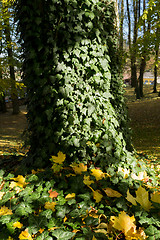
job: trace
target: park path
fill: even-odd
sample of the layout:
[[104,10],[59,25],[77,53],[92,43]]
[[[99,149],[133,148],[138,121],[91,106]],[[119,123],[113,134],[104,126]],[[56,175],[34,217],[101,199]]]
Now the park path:
[[147,99],[140,101],[128,102],[128,110],[131,121],[130,125],[132,129],[133,143],[134,146],[137,151],[143,151],[148,154],[154,155],[160,159],[160,98],[156,98],[158,99]]
[[27,114],[25,106],[20,106],[20,113],[17,115],[13,115],[12,113],[12,109],[8,109],[6,113],[1,113],[0,111],[0,154],[3,154],[4,152],[9,153],[13,151],[14,152],[18,151],[17,152],[21,149],[23,141],[22,140],[22,136],[23,132],[27,125],[26,118],[26,114]]

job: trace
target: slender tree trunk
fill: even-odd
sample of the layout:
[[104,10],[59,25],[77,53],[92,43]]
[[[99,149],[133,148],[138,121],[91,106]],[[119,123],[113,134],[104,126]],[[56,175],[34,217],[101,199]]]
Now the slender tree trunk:
[[4,18],[5,29],[5,33],[7,45],[8,60],[10,72],[11,89],[11,95],[13,111],[13,114],[18,114],[19,112],[19,108],[18,95],[16,86],[16,82],[14,66],[13,61],[13,54],[11,42],[10,27],[9,20],[7,17],[5,20]]
[[133,61],[132,70],[132,80],[134,84],[135,87],[136,97],[138,99],[140,98],[139,85],[137,79],[137,67],[136,63],[137,47],[137,32],[138,28],[137,30],[138,14],[138,0],[133,0],[134,14],[134,32],[132,48],[132,57]]
[[133,78],[134,72],[133,68],[134,69],[133,65],[134,65],[133,55],[131,49],[131,18],[130,13],[129,2],[130,1],[126,0],[127,8],[128,24],[128,40],[129,50],[131,62],[131,87],[135,87],[135,86],[134,78],[135,80],[134,76]]
[[146,65],[146,58],[145,54],[144,54],[141,60],[140,67],[139,83],[139,89],[140,97],[143,97],[143,78]]
[[157,74],[158,76],[157,72],[158,68],[157,64],[158,60],[158,54],[159,52],[157,48],[156,53],[155,59],[156,63],[154,69],[154,80],[153,93],[157,93]]
[[[157,91],[157,77],[158,63],[159,49],[159,36],[160,28],[158,27],[157,27],[156,31],[156,35],[155,50],[155,60],[154,75],[154,81],[153,92],[156,93]],[[159,17],[158,15],[158,19],[159,21]]]
[[[3,94],[0,98],[0,103],[2,112],[6,112],[7,111],[6,107],[5,98],[5,94],[3,91]],[[1,57],[0,60],[0,78],[2,81],[2,68]],[[0,55],[2,52],[2,41],[0,41]],[[0,39],[2,39],[2,31],[0,31]],[[2,26],[2,22],[0,22],[0,26]]]
[[119,36],[119,46],[120,52],[123,56],[123,29],[124,15],[124,2],[125,1],[121,0],[120,13],[120,21]]
[[[138,81],[139,79],[139,90],[140,96],[142,99],[143,95],[143,78],[145,70],[146,64],[146,54],[147,52],[145,40],[146,38],[145,34],[146,32],[146,22],[144,19],[143,28],[143,38],[144,42],[143,43],[142,54],[140,66],[140,73]],[[143,13],[146,8],[145,0],[143,0]],[[139,13],[139,18],[140,16],[140,12]],[[140,0],[139,3],[140,5]],[[139,10],[140,11],[140,7]],[[149,30],[149,27],[148,28]]]

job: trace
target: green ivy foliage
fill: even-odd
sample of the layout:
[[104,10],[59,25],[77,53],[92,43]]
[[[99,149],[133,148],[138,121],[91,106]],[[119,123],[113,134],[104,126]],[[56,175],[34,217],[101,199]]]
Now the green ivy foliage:
[[19,21],[19,28],[21,35],[25,61],[23,69],[25,86],[27,86],[28,104],[28,110],[30,150],[30,161],[34,166],[41,167],[49,163],[47,160],[51,155],[55,155],[58,151],[62,151],[66,153],[68,163],[78,160],[84,162],[92,162],[99,165],[103,168],[113,163],[117,163],[127,158],[128,153],[126,149],[126,142],[129,149],[130,144],[128,136],[127,118],[125,105],[123,95],[123,89],[120,71],[120,63],[116,43],[116,22],[114,2],[95,0],[62,0],[31,1],[17,0],[17,18]]

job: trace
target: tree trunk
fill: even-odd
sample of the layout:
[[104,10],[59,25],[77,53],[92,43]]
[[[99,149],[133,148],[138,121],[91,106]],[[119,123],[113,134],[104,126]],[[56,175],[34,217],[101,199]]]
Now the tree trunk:
[[[5,34],[7,45],[8,60],[10,73],[11,92],[12,105],[13,109],[13,114],[18,114],[19,112],[19,108],[18,95],[16,85],[16,80],[15,75],[13,54],[12,47],[12,42],[11,38],[10,29],[9,18],[5,17],[7,18],[4,18],[5,32]],[[7,10],[4,11],[8,11],[8,8]]]
[[146,65],[146,58],[145,53],[143,57],[141,60],[140,68],[139,83],[139,89],[140,97],[143,97],[143,77]]
[[132,52],[133,65],[132,72],[133,76],[132,77],[133,82],[135,86],[136,98],[138,99],[140,98],[139,85],[137,79],[137,68],[136,64],[137,48],[137,32],[138,28],[137,30],[138,14],[138,0],[133,0],[134,17],[134,33],[133,37]]
[[155,60],[154,75],[154,81],[153,92],[156,93],[157,91],[157,77],[158,63],[159,49],[159,28],[158,26],[156,32],[156,36],[155,51]]
[[123,29],[124,15],[124,2],[125,1],[121,0],[120,15],[120,20],[119,35],[119,47],[121,55],[123,55]]
[[[146,59],[147,49],[146,49],[147,47],[145,42],[146,38],[145,34],[146,32],[146,22],[144,18],[143,22],[144,20],[143,27],[143,41],[142,54],[140,66],[139,84],[139,91],[141,99],[143,96],[143,76],[145,71],[146,63]],[[145,11],[146,7],[145,0],[143,0],[143,12]],[[140,6],[139,7],[139,18],[140,16]],[[148,31],[150,28],[150,23],[148,26]],[[140,4],[140,0],[139,3]]]
[[[157,74],[158,76],[157,72],[158,68],[157,63],[156,63],[154,69],[154,80],[153,93],[157,93]],[[158,50],[156,50],[156,62],[158,61]]]
[[[85,5],[86,14],[85,18],[81,17],[85,13],[78,0],[76,9],[74,1],[71,1],[69,6],[66,1],[57,1],[57,4],[48,1],[44,1],[43,10],[43,15],[38,5],[41,1],[22,1],[19,1],[19,27],[21,31],[23,39],[24,60],[23,67],[25,85],[27,86],[28,106],[28,111],[30,151],[26,163],[35,167],[43,167],[50,164],[49,160],[53,155],[57,155],[60,150],[67,155],[66,164],[70,165],[73,162],[79,161],[92,163],[103,168],[112,164],[122,164],[122,161],[127,161],[127,130],[127,122],[126,111],[124,105],[120,60],[117,48],[117,32],[115,28],[116,17],[115,16],[115,3],[109,1],[106,5],[106,9],[102,8],[97,9],[95,1],[91,1],[93,6]],[[66,15],[68,9],[70,14]],[[37,11],[39,18],[37,22]],[[23,5],[23,14],[21,10]]]

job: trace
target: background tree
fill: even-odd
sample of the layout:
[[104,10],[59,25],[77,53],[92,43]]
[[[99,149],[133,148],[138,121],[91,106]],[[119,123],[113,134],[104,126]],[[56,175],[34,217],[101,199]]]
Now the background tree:
[[[12,41],[13,36],[11,35],[15,34],[14,26],[13,19],[14,21],[12,1],[3,1],[0,3],[1,19],[1,23],[2,41],[1,39],[2,47],[2,53],[1,55],[2,59],[1,63],[5,72],[8,72],[9,78],[7,75],[7,79],[3,78],[3,73],[2,76],[3,80],[2,81],[1,79],[3,88],[2,93],[3,91],[3,96],[6,91],[8,91],[11,96],[13,110],[13,114],[18,114],[19,112],[18,94],[17,90],[15,72],[15,67],[16,63],[15,62],[14,49],[14,45],[16,45],[16,40]],[[14,38],[15,40],[15,35]]]
[[104,168],[109,165],[115,163],[123,164],[127,159],[128,151],[125,149],[129,147],[126,110],[123,95],[122,81],[119,55],[117,41],[117,36],[115,6],[115,2],[94,0],[84,1],[44,1],[18,0],[17,15],[19,22],[19,29],[21,33],[25,61],[23,66],[24,80],[27,87],[28,105],[28,113],[30,140],[30,149],[28,163],[33,166],[41,167],[49,163],[49,159],[52,154],[56,155],[60,151],[66,152],[68,164],[78,160],[89,164],[94,163]]

